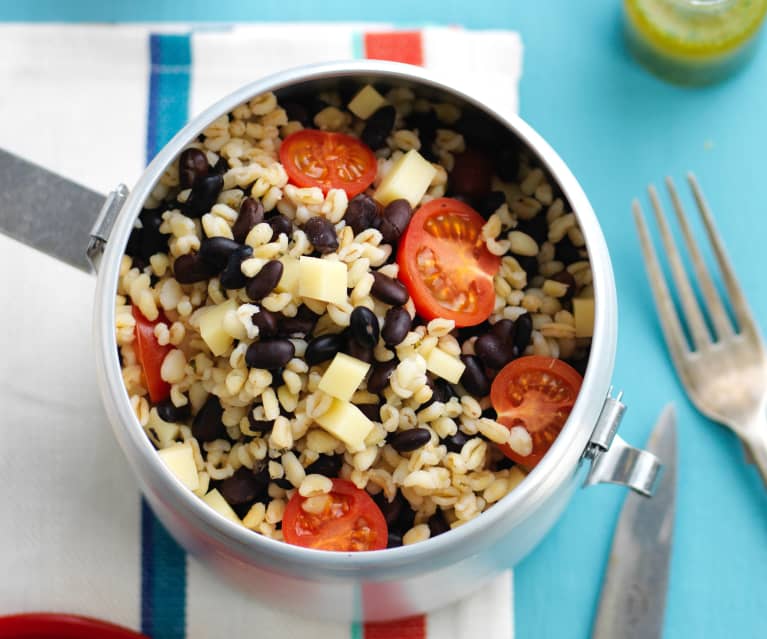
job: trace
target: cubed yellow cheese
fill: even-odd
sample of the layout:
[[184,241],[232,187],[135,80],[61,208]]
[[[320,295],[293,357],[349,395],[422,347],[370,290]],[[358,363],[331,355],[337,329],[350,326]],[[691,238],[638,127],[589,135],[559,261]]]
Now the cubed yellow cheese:
[[418,204],[425,193],[436,173],[436,169],[413,148],[395,162],[373,195],[374,199],[384,206],[397,199],[406,199],[414,207]]
[[385,98],[371,85],[365,85],[354,97],[348,104],[348,109],[357,116],[363,120],[368,118],[386,102]]
[[196,490],[199,485],[199,479],[193,453],[192,446],[188,443],[174,445],[158,451],[159,456],[165,464],[184,485],[191,490]]
[[347,299],[347,269],[344,263],[338,261],[302,256],[299,261],[299,280],[298,287],[300,296],[337,304],[343,304]]
[[342,400],[350,400],[370,368],[370,364],[343,353],[337,353],[319,382],[318,388],[328,394]]
[[451,355],[436,346],[430,352],[426,358],[426,369],[451,383],[457,383],[460,379],[464,371],[465,367],[464,363],[458,358]]
[[348,402],[337,399],[333,399],[330,409],[322,415],[316,419],[317,423],[334,436],[346,444],[350,452],[357,452],[365,449],[365,440],[373,427],[373,423],[354,405]]
[[228,503],[223,497],[217,489],[213,489],[206,495],[202,499],[212,508],[220,514],[236,523],[241,523],[241,521],[237,515]]
[[298,260],[290,256],[282,256],[279,260],[283,265],[283,270],[282,275],[275,289],[279,293],[284,292],[288,292],[294,295],[298,295],[299,268],[299,264]]
[[573,306],[573,313],[575,321],[575,331],[576,337],[589,337],[593,336],[594,315],[594,299],[575,298],[572,300]]
[[220,304],[202,309],[199,317],[200,333],[203,339],[215,356],[219,356],[225,353],[229,348],[233,341],[233,336],[224,330],[224,317],[228,311],[237,309],[239,304],[234,300],[230,299]]

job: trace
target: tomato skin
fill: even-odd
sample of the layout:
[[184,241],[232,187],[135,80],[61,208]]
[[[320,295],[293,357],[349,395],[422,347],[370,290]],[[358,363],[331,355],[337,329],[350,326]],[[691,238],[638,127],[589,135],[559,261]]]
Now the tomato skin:
[[472,197],[481,197],[487,194],[491,188],[491,179],[493,171],[492,163],[488,157],[477,150],[470,148],[454,157],[454,165],[449,177],[452,191]]
[[154,334],[154,328],[161,318],[153,322],[148,321],[134,304],[132,310],[135,321],[135,330],[136,352],[137,358],[142,369],[152,403],[157,404],[170,396],[170,384],[163,380],[160,373],[163,360],[171,349],[170,345],[161,346]]
[[343,189],[350,198],[364,191],[375,179],[377,172],[377,160],[372,150],[357,138],[340,133],[322,131],[314,129],[304,129],[291,134],[282,141],[279,153],[280,161],[288,174],[290,182],[300,187],[320,187],[325,195],[331,189]]
[[423,205],[415,213],[401,239],[397,254],[397,261],[400,268],[399,279],[406,285],[419,315],[426,320],[437,318],[452,319],[458,327],[480,325],[491,313],[495,303],[494,277],[500,266],[501,259],[488,251],[480,232],[485,220],[466,203],[450,198],[438,198]]
[[563,427],[576,399],[582,383],[582,377],[578,372],[562,360],[541,356],[525,356],[512,361],[500,371],[492,383],[490,395],[492,405],[498,414],[498,422],[510,428],[517,426],[525,427],[533,442],[531,454],[524,456],[519,454],[506,444],[499,446],[506,456],[528,469],[533,468],[543,457]]
[[308,499],[303,497],[297,491],[288,503],[283,516],[282,528],[285,541],[291,544],[316,549],[346,552],[355,551],[378,550],[386,548],[388,539],[388,529],[384,515],[367,492],[356,487],[352,482],[342,479],[332,479],[333,486],[328,496],[328,504],[321,514],[306,513],[301,506]]

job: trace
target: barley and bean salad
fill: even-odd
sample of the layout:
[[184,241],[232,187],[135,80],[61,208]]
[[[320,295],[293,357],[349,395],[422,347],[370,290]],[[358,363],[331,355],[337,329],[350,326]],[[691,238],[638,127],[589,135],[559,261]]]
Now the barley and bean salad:
[[116,302],[116,335],[125,386],[137,418],[162,460],[184,485],[222,515],[261,535],[307,547],[340,551],[381,549],[425,540],[470,521],[514,489],[552,444],[572,408],[587,360],[593,326],[593,289],[585,242],[574,215],[544,171],[497,123],[453,105],[416,95],[411,89],[365,85],[348,92],[331,91],[303,99],[279,100],[275,93],[262,94],[214,121],[165,171],[143,208],[122,258]]

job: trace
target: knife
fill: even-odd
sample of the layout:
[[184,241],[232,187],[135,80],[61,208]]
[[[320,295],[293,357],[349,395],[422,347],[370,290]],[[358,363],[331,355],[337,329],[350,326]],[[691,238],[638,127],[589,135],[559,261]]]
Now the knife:
[[92,269],[86,255],[90,238],[90,232],[105,202],[105,196],[0,149],[0,232],[87,272]]
[[668,404],[663,410],[650,436],[646,449],[660,458],[665,468],[655,495],[651,498],[631,493],[626,497],[613,538],[591,639],[656,639],[661,638],[668,583],[675,507],[676,483],[676,418],[673,405]]

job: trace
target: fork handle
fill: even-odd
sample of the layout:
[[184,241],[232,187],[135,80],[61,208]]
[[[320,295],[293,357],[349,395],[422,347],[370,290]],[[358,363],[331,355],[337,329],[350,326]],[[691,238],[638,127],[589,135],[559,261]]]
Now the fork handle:
[[742,435],[741,437],[749,462],[753,464],[757,469],[766,487],[767,487],[767,419],[761,417],[759,427],[751,429]]

